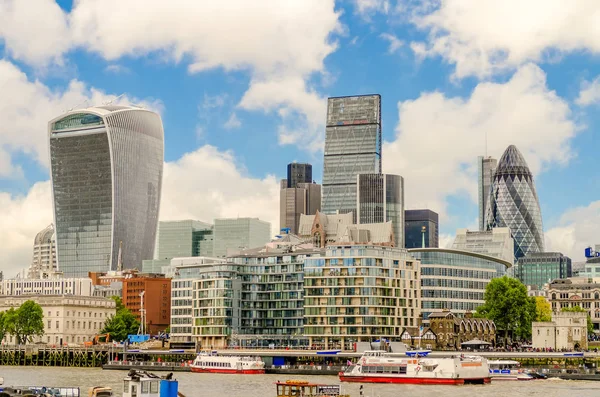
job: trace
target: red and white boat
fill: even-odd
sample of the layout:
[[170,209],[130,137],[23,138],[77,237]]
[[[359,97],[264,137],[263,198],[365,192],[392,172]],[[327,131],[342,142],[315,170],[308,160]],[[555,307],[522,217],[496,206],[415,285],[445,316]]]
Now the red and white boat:
[[490,382],[489,366],[485,358],[478,356],[466,356],[462,355],[449,358],[409,357],[381,351],[365,351],[357,363],[349,366],[345,371],[339,373],[340,380],[346,382],[377,383],[439,384],[481,384]]
[[193,362],[190,367],[192,372],[205,373],[245,374],[265,374],[265,364],[260,357],[223,356],[217,355],[216,350],[212,352],[200,352]]

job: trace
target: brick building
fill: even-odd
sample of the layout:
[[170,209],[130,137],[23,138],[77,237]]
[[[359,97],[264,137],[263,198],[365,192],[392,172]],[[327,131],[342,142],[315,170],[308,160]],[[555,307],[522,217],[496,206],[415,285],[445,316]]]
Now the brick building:
[[123,284],[123,295],[122,300],[124,305],[135,315],[138,320],[141,320],[141,314],[142,292],[144,293],[143,298],[143,308],[145,312],[146,333],[154,335],[164,331],[170,324],[171,296],[171,279],[161,275],[151,274],[140,274],[127,277],[122,280]]

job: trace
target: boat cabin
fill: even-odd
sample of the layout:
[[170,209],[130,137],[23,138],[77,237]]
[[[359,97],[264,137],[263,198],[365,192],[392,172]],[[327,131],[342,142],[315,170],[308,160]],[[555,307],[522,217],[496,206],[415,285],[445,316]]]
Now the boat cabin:
[[334,396],[339,397],[349,397],[349,395],[341,394],[341,385],[330,385],[311,383],[307,381],[297,380],[289,380],[284,382],[276,382],[277,392],[276,397],[330,397]]
[[123,384],[123,397],[177,397],[178,393],[178,382],[172,378],[172,374],[167,375],[165,379],[145,371],[141,371],[131,370],[124,379]]

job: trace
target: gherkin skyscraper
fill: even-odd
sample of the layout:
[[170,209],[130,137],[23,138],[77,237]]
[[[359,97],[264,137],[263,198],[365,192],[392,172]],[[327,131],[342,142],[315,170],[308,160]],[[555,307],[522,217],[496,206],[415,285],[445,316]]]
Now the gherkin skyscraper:
[[515,246],[515,260],[530,253],[544,252],[544,238],[541,212],[532,174],[523,156],[514,145],[510,145],[500,159],[493,176],[492,186],[486,212],[486,223],[488,231],[496,227],[508,227],[513,235]]

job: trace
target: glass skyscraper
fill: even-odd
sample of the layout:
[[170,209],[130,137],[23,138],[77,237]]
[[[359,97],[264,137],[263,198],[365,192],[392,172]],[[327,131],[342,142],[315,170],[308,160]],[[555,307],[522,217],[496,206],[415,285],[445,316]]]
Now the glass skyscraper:
[[256,218],[228,218],[226,219],[215,219],[214,228],[214,246],[213,255],[217,257],[229,256],[230,254],[234,255],[240,251],[246,249],[261,247],[271,240],[271,224]]
[[518,279],[524,284],[530,286],[534,286],[540,289],[546,284],[558,279],[564,279],[572,277],[572,262],[570,258],[559,252],[541,252],[539,253],[532,253],[526,256],[519,258],[516,274]]
[[312,165],[307,163],[291,163],[287,165],[287,188],[295,188],[301,183],[313,183],[312,174]]
[[73,111],[49,121],[49,135],[52,185],[58,266],[67,278],[87,276],[88,272],[115,270],[120,262],[123,269],[140,267],[143,259],[153,259],[160,201],[163,167],[163,129],[160,116],[154,112],[134,107],[108,105]]
[[515,243],[515,259],[531,254],[544,251],[544,238],[541,212],[532,174],[528,167],[526,162],[522,155],[514,145],[510,145],[500,159],[494,174],[487,211],[486,220],[488,230],[497,227],[507,227],[511,230]]
[[381,223],[391,221],[393,226],[395,243],[396,247],[404,248],[404,181],[402,177],[398,175],[386,174],[357,174],[357,223],[364,224]]
[[491,157],[484,157],[480,156],[478,159],[478,192],[479,214],[479,231],[486,231],[486,218],[485,220],[487,205],[490,194],[494,172],[497,165],[497,160]]
[[356,221],[356,175],[363,173],[381,173],[382,168],[381,163],[381,95],[365,95],[363,96],[337,97],[328,99],[324,156],[322,209],[325,214],[346,213],[352,213]]

